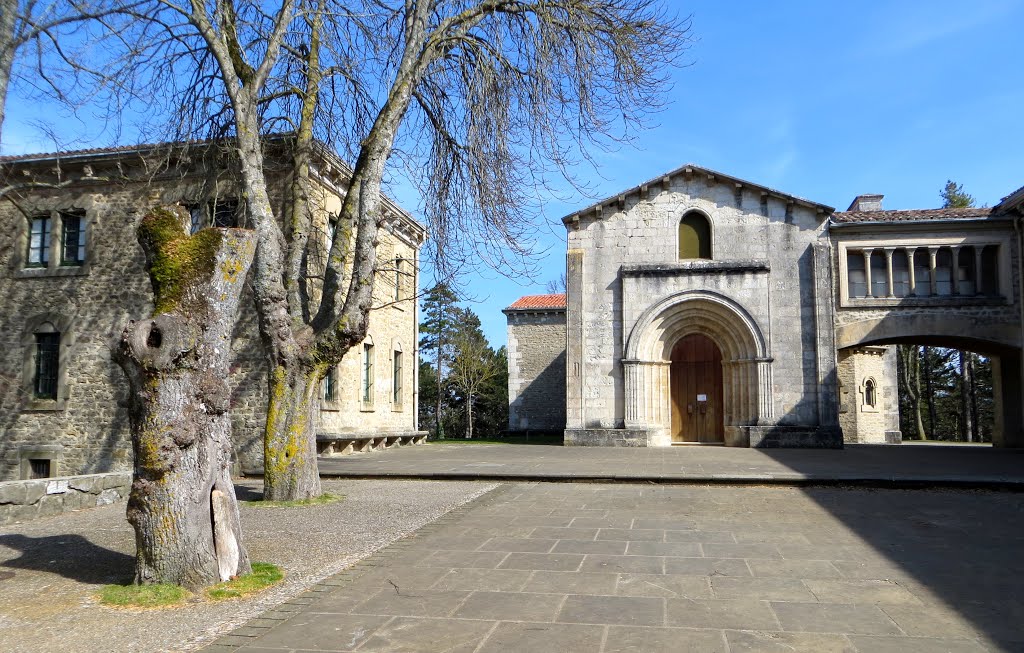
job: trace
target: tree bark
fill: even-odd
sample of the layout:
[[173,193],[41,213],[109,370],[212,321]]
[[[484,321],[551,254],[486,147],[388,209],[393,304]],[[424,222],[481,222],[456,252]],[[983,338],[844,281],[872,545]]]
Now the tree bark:
[[18,3],[14,0],[0,0],[0,146],[2,146],[2,129],[4,124],[6,99],[16,46],[14,39],[15,26],[17,21]]
[[315,429],[319,403],[320,376],[315,373],[304,373],[300,370],[290,373],[287,366],[279,366],[271,372],[269,386],[269,400],[264,442],[264,500],[299,500],[313,498],[321,494],[321,486],[318,472]]
[[133,482],[126,515],[135,530],[137,550],[135,582],[139,583],[174,583],[194,590],[251,571],[242,538],[237,502],[230,474],[231,454],[230,389],[228,384],[231,338],[242,288],[255,250],[255,233],[237,229],[206,229],[191,237],[184,230],[189,215],[176,206],[174,210],[156,209],[144,218],[138,230],[155,294],[153,318],[128,323],[114,349],[114,356],[130,381],[129,413],[135,459]]
[[934,390],[932,380],[932,364],[931,347],[924,346],[922,352],[926,389],[926,400],[928,409],[929,421],[929,435],[932,439],[936,437],[935,429],[936,413]]
[[973,416],[971,408],[971,391],[972,387],[970,363],[967,359],[971,354],[963,350],[958,350],[960,384],[962,423],[962,434],[964,441],[969,442],[974,441],[974,425]]
[[920,362],[917,345],[897,345],[901,363],[900,370],[903,374],[902,378],[904,391],[911,404],[915,429],[915,437],[923,441],[926,437],[921,412]]

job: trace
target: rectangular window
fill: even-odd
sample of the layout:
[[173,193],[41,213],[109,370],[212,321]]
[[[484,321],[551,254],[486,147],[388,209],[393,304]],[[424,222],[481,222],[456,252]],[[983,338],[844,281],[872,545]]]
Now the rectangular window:
[[60,334],[53,332],[36,334],[36,356],[34,393],[36,398],[57,400]]
[[51,461],[48,459],[29,459],[29,479],[38,479],[49,478],[51,474]]
[[212,226],[219,228],[238,228],[240,223],[239,216],[239,203],[235,200],[221,200],[213,204],[211,212],[212,218]]
[[49,262],[49,253],[51,237],[51,220],[49,216],[37,216],[30,219],[30,231],[28,247],[27,267],[46,267]]
[[396,407],[400,407],[403,402],[403,355],[401,351],[394,351],[393,356],[393,403]]
[[847,263],[848,293],[850,298],[858,298],[867,296],[867,286],[863,252],[859,250],[851,250],[847,252]]
[[394,285],[394,300],[398,301],[402,299],[401,287],[402,285],[402,269],[403,259],[400,257],[396,257],[395,260]]
[[363,350],[362,396],[362,403],[365,405],[372,405],[373,401],[374,372],[373,357],[374,353],[372,344],[364,343]]
[[85,228],[83,216],[77,214],[61,213],[62,231],[61,265],[82,265],[85,260]]
[[323,394],[322,399],[326,402],[332,402],[336,401],[337,395],[337,378],[336,367],[332,366],[329,370],[323,381]]

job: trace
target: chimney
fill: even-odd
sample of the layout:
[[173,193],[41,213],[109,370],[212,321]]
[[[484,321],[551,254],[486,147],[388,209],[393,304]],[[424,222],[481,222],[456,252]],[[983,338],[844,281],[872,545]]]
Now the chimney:
[[847,211],[863,212],[878,211],[882,210],[882,200],[885,195],[877,194],[864,194],[856,197],[851,204]]

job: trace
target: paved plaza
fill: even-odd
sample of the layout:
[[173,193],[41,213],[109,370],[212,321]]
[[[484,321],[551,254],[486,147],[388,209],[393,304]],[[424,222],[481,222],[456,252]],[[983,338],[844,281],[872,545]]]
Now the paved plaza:
[[380,451],[319,459],[322,477],[443,479],[447,480],[632,481],[681,483],[830,484],[862,483],[875,486],[1024,487],[1024,449],[995,449],[990,446],[911,444],[897,445],[848,445],[843,449],[762,449],[696,446],[634,448],[430,443],[423,446],[408,446]]
[[904,653],[1024,651],[1024,516],[1018,493],[974,490],[916,490],[855,488],[508,482],[268,612],[204,649],[210,653],[290,651],[427,652],[585,652],[776,651]]

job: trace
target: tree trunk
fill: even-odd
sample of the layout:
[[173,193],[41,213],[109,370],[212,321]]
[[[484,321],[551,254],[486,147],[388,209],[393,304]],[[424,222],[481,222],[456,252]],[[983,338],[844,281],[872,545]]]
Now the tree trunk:
[[139,228],[139,241],[146,253],[147,266],[154,288],[154,317],[127,324],[113,354],[129,380],[131,391],[129,413],[135,459],[133,483],[126,516],[136,531],[136,583],[173,583],[193,590],[251,571],[243,542],[235,493],[230,474],[231,438],[229,370],[231,338],[242,288],[255,250],[255,234],[239,229],[207,229],[189,238],[185,231],[188,215],[177,206],[174,211],[158,208],[144,218]]
[[2,129],[4,124],[6,99],[16,46],[14,42],[14,34],[18,11],[18,3],[14,0],[0,0],[0,146],[2,146]]
[[473,435],[473,422],[472,399],[472,395],[468,393],[466,402],[467,416],[466,439],[472,439]]
[[914,423],[916,439],[922,440],[926,438],[921,412],[921,406],[920,363],[917,345],[898,345],[898,352],[900,356],[900,370],[903,375],[902,379],[904,393],[910,400]]
[[270,373],[268,410],[264,442],[264,500],[299,500],[317,497],[322,494],[316,458],[315,430],[319,404],[320,377],[314,372],[306,373],[300,371],[290,374],[287,367],[279,366]]
[[926,387],[926,401],[928,409],[929,421],[929,436],[936,439],[935,427],[936,415],[935,398],[932,380],[932,363],[931,348],[926,346],[922,348],[922,354]]
[[973,416],[971,408],[971,392],[972,384],[970,376],[970,365],[967,359],[971,354],[963,350],[958,351],[959,365],[961,404],[961,412],[963,416],[962,425],[963,423],[962,434],[964,441],[969,442],[974,441],[974,425]]

